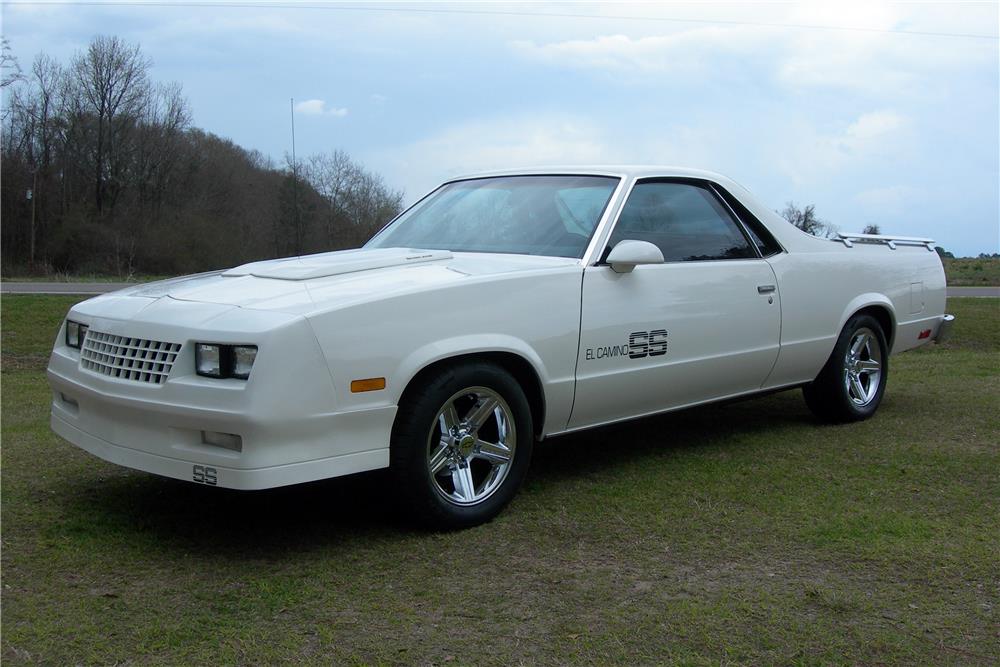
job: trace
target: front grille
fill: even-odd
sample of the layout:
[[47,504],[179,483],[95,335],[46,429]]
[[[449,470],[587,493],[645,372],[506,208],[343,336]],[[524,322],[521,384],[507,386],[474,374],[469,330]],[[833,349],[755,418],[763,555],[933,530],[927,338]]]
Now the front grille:
[[125,337],[97,331],[90,329],[86,334],[81,351],[81,368],[112,377],[139,382],[157,384],[164,383],[181,348],[181,344]]

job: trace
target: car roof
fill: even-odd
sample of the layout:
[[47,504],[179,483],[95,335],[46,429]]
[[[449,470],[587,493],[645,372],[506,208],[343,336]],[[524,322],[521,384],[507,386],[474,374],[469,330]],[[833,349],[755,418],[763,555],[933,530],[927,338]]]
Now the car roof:
[[693,168],[661,165],[552,165],[496,170],[466,174],[450,178],[449,181],[453,181],[496,176],[527,175],[594,175],[630,178],[666,177],[698,178],[716,181],[729,179],[722,175],[711,171]]

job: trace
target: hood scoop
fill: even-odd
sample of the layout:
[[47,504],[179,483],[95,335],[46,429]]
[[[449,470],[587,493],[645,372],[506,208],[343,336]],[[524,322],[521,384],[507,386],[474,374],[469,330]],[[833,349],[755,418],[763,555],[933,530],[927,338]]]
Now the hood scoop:
[[385,249],[364,249],[340,251],[291,258],[250,263],[225,271],[221,276],[228,277],[252,275],[256,277],[295,281],[299,281],[370,270],[452,259],[451,251],[390,248]]

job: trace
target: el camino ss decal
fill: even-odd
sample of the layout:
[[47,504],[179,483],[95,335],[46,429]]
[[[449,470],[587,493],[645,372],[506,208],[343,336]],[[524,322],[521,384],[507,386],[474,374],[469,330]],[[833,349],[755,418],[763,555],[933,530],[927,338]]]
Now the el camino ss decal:
[[629,334],[628,343],[624,345],[616,345],[587,348],[584,353],[587,361],[627,356],[631,359],[637,359],[665,355],[667,351],[668,341],[667,342],[668,331],[663,329],[634,332]]

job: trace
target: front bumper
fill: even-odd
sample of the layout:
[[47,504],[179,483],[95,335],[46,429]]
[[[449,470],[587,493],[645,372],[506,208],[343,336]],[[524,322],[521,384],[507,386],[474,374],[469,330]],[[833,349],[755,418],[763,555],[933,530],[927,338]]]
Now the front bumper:
[[226,488],[246,490],[265,489],[323,479],[386,467],[389,463],[388,449],[369,450],[301,462],[251,469],[245,469],[218,464],[213,458],[200,455],[196,452],[177,453],[181,458],[157,454],[118,445],[81,430],[53,411],[50,424],[54,432],[69,442],[102,459],[118,465],[163,476]]
[[[194,374],[193,341],[205,340],[205,331],[161,322],[155,324],[87,317],[85,313],[79,317],[95,331],[183,343],[165,382],[151,383],[104,375],[81,367],[79,351],[65,346],[62,331],[51,355],[47,374],[52,391],[51,427],[58,435],[87,451],[113,463],[169,477],[234,489],[260,489],[333,477],[388,466],[388,444],[396,409],[388,400],[341,412],[335,407],[343,404],[309,324],[301,317],[274,324],[273,319],[239,331],[212,331],[207,339],[224,343],[258,343],[260,351],[248,381],[205,378]],[[219,445],[219,434],[229,437],[228,446]]]

